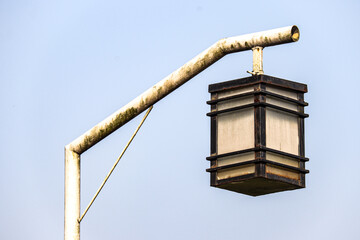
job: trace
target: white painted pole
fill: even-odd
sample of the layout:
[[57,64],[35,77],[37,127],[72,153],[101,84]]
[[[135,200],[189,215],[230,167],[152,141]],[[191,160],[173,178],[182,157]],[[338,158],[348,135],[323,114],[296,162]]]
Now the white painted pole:
[[188,81],[227,54],[249,50],[255,47],[265,47],[299,41],[299,29],[294,25],[291,26],[255,33],[222,39],[217,42],[172,73],[126,105],[80,136],[65,147],[65,240],[78,240],[80,236],[80,225],[78,221],[80,214],[80,155],[87,150],[119,128],[157,102]]
[[64,231],[64,240],[80,240],[80,224],[78,220],[80,216],[80,155],[72,151],[65,147],[65,192]]
[[252,70],[251,74],[256,75],[264,74],[263,67],[263,47],[261,47],[257,46],[252,49],[253,53],[253,72]]

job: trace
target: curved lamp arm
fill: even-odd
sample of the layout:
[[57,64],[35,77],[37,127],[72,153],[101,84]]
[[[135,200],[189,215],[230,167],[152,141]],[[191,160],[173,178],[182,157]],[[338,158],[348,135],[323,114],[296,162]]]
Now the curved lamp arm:
[[298,41],[300,34],[296,25],[256,33],[221,39],[217,42],[182,66],[136,98],[126,105],[80,136],[68,145],[67,148],[79,154],[84,152],[132,119],[182,85],[227,54],[249,50],[257,46],[266,47]]

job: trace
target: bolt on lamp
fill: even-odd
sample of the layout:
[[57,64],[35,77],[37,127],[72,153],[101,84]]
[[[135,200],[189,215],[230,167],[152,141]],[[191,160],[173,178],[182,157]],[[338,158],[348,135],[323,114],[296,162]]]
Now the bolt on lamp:
[[296,189],[305,187],[305,174],[309,172],[305,167],[306,158],[304,148],[304,118],[309,117],[304,112],[304,107],[308,105],[304,100],[304,95],[307,91],[307,85],[262,74],[262,47],[253,48],[254,60],[252,76],[244,78],[209,85],[209,91],[211,95],[211,100],[207,102],[211,107],[211,111],[206,115],[210,117],[211,125],[211,154],[208,158],[211,167],[206,171],[210,173],[210,185],[216,187],[253,196],[257,196],[277,192]]

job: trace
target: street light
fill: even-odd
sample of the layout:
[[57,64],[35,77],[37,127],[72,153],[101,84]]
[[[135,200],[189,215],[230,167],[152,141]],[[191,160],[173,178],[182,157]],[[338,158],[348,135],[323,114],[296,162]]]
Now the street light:
[[[262,58],[262,48],[299,41],[299,29],[295,25],[286,27],[233,37],[221,39],[153,86],[124,106],[65,146],[65,180],[64,203],[64,240],[76,240],[80,239],[80,224],[89,208],[96,198],[121,157],[123,153],[115,163],[92,200],[81,216],[80,210],[80,178],[81,180],[80,168],[81,154],[89,149],[118,129],[143,112],[148,109],[145,119],[154,104],[161,100],[166,96],[223,57],[228,54],[244,51],[253,50],[254,54],[254,58]],[[262,73],[262,61],[255,61],[258,63],[251,74],[257,74]],[[138,129],[137,129],[128,144],[130,144]],[[299,168],[303,167],[300,162]],[[124,147],[124,152],[128,146]],[[215,173],[219,172],[217,169]]]
[[255,196],[305,187],[305,174],[309,172],[305,167],[306,159],[304,149],[304,118],[309,117],[304,112],[304,107],[308,105],[304,100],[304,95],[307,91],[307,85],[278,78],[261,74],[255,74],[250,77],[208,85],[211,96],[211,100],[207,102],[211,107],[211,111],[207,114],[211,119],[211,155],[206,159],[210,161],[211,167],[207,170],[210,174],[210,182],[212,186],[250,195]]

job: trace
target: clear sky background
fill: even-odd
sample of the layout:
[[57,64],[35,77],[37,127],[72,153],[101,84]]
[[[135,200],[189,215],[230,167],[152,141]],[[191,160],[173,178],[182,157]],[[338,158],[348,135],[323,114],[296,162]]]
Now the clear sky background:
[[[306,121],[306,155],[310,160],[305,167],[310,170],[305,189],[262,196],[256,198],[210,187],[208,173],[204,171],[210,164],[205,158],[209,155],[209,107],[206,103],[209,97],[208,84],[249,76],[246,71],[252,69],[252,53],[246,52],[228,55],[155,105],[152,112],[105,187],[81,224],[81,239],[151,239],[156,240],[205,239],[209,240],[252,239],[328,239],[360,239],[360,189],[359,124],[360,110],[358,99],[360,84],[359,77],[360,1],[352,1],[113,1],[10,1],[0,0],[0,108],[1,112],[0,157],[0,239],[63,239],[64,169],[64,146],[169,74],[221,38],[266,30],[295,24],[299,27],[301,36],[299,42],[264,49],[264,70],[266,74],[307,84],[309,91],[304,97],[309,104],[305,111],[311,115]],[[83,211],[140,121],[141,115],[82,155],[81,207]]]

